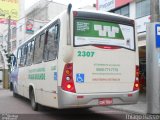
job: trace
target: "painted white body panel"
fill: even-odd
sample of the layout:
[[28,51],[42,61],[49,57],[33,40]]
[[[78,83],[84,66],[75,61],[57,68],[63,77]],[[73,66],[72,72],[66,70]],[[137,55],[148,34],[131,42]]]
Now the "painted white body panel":
[[[76,48],[74,54],[73,62],[74,70],[74,77],[76,89],[77,94],[78,93],[87,93],[106,92],[126,92],[133,91],[133,89],[135,78],[135,74],[136,60],[135,62],[136,53],[132,51],[130,51],[123,49],[108,50],[94,47],[85,47],[81,48]],[[87,57],[78,57],[77,55],[77,51],[91,51],[96,52],[94,56],[89,58]],[[84,83],[77,83],[76,80],[76,75],[77,73],[81,73],[85,74]],[[100,69],[100,72],[99,70],[97,71],[96,69]],[[116,69],[116,71],[113,70]],[[108,69],[113,69],[111,70]]]
[[[53,61],[47,62],[42,62],[41,64],[37,64],[26,67],[19,68],[19,73],[18,82],[19,80],[18,88],[19,94],[26,97],[27,98],[29,98],[29,87],[30,85],[34,85],[35,91],[36,101],[41,104],[43,105],[50,106],[54,106],[58,107],[57,96],[57,80],[54,80],[54,75],[55,71],[57,74],[57,60]],[[31,74],[42,74],[40,73],[45,73],[45,79],[43,80],[30,79],[29,76]],[[43,72],[34,72],[34,70],[37,70],[42,68],[44,68],[45,71]],[[29,72],[32,70],[33,70],[33,73]],[[49,98],[51,99],[48,99]],[[49,101],[51,102],[48,102]]]

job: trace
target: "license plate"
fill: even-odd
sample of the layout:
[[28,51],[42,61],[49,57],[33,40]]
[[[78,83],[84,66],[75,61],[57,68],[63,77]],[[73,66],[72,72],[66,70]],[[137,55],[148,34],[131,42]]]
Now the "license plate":
[[98,102],[99,104],[99,105],[103,106],[107,105],[111,105],[113,103],[113,99],[111,98],[100,98]]

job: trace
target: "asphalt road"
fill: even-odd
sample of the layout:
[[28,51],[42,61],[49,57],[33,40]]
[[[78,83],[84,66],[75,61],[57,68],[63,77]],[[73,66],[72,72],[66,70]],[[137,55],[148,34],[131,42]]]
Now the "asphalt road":
[[126,118],[126,114],[130,114],[129,113],[121,111],[118,111],[110,108],[104,107],[95,107],[88,109],[72,109],[58,110],[51,108],[44,107],[40,106],[40,108],[38,112],[32,110],[30,105],[30,101],[24,98],[20,97],[16,98],[12,96],[12,92],[11,92],[8,90],[0,90],[0,120],[2,119],[2,120],[7,117],[11,118],[15,120],[125,120]]

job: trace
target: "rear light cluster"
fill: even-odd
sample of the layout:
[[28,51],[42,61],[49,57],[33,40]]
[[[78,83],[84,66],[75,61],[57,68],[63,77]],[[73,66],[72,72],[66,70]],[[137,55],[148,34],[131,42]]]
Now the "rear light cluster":
[[136,70],[135,81],[133,89],[133,91],[139,90],[139,66],[136,66]]
[[67,64],[66,64],[64,68],[62,82],[61,86],[63,90],[70,92],[76,93],[75,87],[73,79],[73,63],[69,63]]

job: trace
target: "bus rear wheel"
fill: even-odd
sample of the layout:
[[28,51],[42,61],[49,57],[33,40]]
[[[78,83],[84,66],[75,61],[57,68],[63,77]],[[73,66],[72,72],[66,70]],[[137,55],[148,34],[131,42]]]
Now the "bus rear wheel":
[[38,103],[35,102],[35,95],[33,89],[30,94],[31,106],[34,111],[38,111]]
[[13,91],[13,95],[14,97],[18,97],[18,94]]

